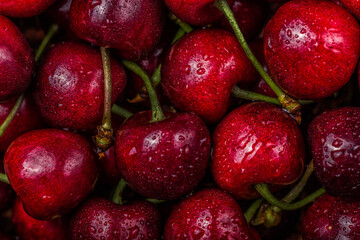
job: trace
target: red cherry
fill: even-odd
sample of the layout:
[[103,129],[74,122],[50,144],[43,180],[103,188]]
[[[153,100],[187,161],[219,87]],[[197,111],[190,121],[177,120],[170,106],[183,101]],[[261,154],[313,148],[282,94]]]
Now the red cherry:
[[[0,102],[4,101],[21,94],[29,86],[34,67],[34,57],[30,48],[25,38],[16,25],[7,18],[0,15],[0,57]],[[2,1],[0,0],[0,9],[1,7]]]
[[210,155],[210,136],[206,126],[200,118],[195,115],[190,113],[166,114],[167,118],[159,122],[151,122],[151,111],[137,113],[126,121],[116,134],[115,150],[118,166],[123,177],[130,186],[137,192],[147,197],[166,200],[179,198],[193,190],[204,176]]
[[360,239],[360,202],[356,201],[346,200],[330,196],[326,194],[316,200],[314,204],[308,208],[303,219],[302,226],[302,234],[304,240],[336,240],[340,239],[355,240]]
[[251,240],[253,239],[252,232],[243,215],[241,208],[233,198],[223,191],[216,189],[204,189],[182,201],[175,207],[166,223],[164,237],[165,240],[196,239],[217,239],[221,240],[232,239]]
[[258,196],[257,192],[251,187],[258,183],[268,183],[278,188],[282,185],[287,185],[296,181],[301,174],[303,169],[305,154],[304,144],[300,129],[294,119],[277,107],[266,103],[253,103],[241,106],[230,113],[219,123],[214,133],[214,146],[213,159],[211,167],[215,182],[223,189],[240,199],[250,199]]
[[71,221],[70,225],[72,238],[74,240],[86,239],[87,240],[117,240],[154,239],[160,239],[160,214],[153,204],[146,202],[135,202],[125,206],[121,206],[107,200],[98,198],[93,198],[84,203],[74,216]]
[[57,0],[0,0],[0,13],[1,15],[5,15],[11,17],[24,18],[38,15],[44,11],[52,4]]
[[[34,94],[36,102],[45,120],[52,126],[58,128],[64,128],[81,131],[89,131],[95,129],[101,122],[103,114],[104,82],[102,62],[99,50],[82,43],[68,42],[65,42],[54,45],[45,56],[38,72],[37,81],[37,87]],[[125,87],[126,81],[126,75],[124,70],[118,61],[113,58],[111,62],[112,76],[112,102],[114,103]]]
[[129,59],[136,60],[150,52],[153,49],[160,39],[164,24],[164,17],[165,13],[162,4],[161,0],[133,0],[130,2],[127,0],[96,0],[92,1],[84,0],[74,0],[71,6],[70,13],[70,24],[72,29],[79,38],[86,40],[96,45],[106,47],[118,49],[121,57]]
[[23,201],[26,212],[33,217],[39,219],[51,219],[69,212],[85,199],[92,190],[96,181],[98,173],[94,156],[90,145],[83,136],[67,131],[52,129],[36,130],[26,133],[15,140],[8,149],[4,158],[5,171],[14,190]]
[[242,49],[236,38],[233,34],[223,30],[215,29],[207,29],[194,31],[186,35],[173,45],[163,63],[162,70],[162,85],[165,92],[174,106],[182,111],[193,112],[209,123],[216,123],[226,113],[229,103],[230,94],[233,86],[239,82],[244,84],[249,83],[256,77],[255,70]]
[[264,34],[265,58],[270,71],[274,78],[282,88],[294,97],[302,99],[320,99],[329,96],[346,84],[354,71],[360,54],[360,28],[355,18],[341,7],[329,1],[321,0],[295,0],[287,3],[280,7],[274,16],[266,26]]
[[358,0],[339,0],[341,4],[359,19],[360,19],[360,1]]

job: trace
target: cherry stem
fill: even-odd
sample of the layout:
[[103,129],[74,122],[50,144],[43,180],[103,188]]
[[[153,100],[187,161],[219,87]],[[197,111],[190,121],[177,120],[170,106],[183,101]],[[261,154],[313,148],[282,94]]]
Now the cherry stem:
[[262,183],[254,185],[254,187],[260,194],[263,198],[271,204],[283,210],[289,211],[298,209],[303,207],[322,195],[326,192],[324,188],[321,188],[309,195],[305,198],[295,203],[291,204],[279,201],[270,191],[267,185]]
[[6,174],[2,173],[0,173],[0,182],[4,182],[5,183],[10,184],[9,180]]
[[279,100],[283,107],[287,109],[290,113],[294,115],[298,121],[302,121],[300,115],[301,105],[297,101],[286,95],[283,91],[271,78],[263,68],[260,62],[256,58],[250,49],[237,23],[233,13],[226,0],[216,0],[214,4],[225,16],[228,20],[233,29],[236,36],[244,51],[254,66],[262,77],[271,88],[278,97]]
[[190,25],[183,22],[174,15],[175,14],[170,13],[169,16],[169,17],[172,21],[183,29],[186,33],[190,33],[193,29]]
[[0,130],[0,137],[2,136],[12,121],[16,115],[21,106],[24,96],[24,94],[23,94],[19,96],[16,102],[11,110],[9,114],[2,124],[1,123]]
[[159,204],[167,202],[166,200],[162,200],[150,198],[146,198],[145,200],[154,204]]
[[40,59],[45,49],[50,41],[53,37],[58,31],[59,29],[58,25],[54,24],[50,26],[49,30],[46,35],[43,39],[38,49],[35,54],[35,62],[38,62]]
[[264,95],[254,92],[246,90],[241,89],[237,86],[235,85],[232,90],[232,95],[235,97],[247,100],[254,101],[262,101],[270,103],[277,105],[281,105],[280,101],[278,99]]
[[244,216],[247,222],[250,223],[250,222],[254,216],[261,205],[263,201],[263,199],[258,199],[254,201],[247,210],[244,214]]
[[126,181],[123,179],[121,179],[118,183],[115,189],[115,191],[113,195],[112,201],[117,204],[122,205],[123,205],[123,200],[122,195],[127,185]]
[[132,113],[126,109],[116,104],[115,103],[112,107],[112,112],[126,119],[132,116],[134,114]]
[[155,91],[152,85],[151,81],[149,77],[141,67],[135,63],[127,60],[122,60],[123,65],[128,69],[136,74],[142,78],[147,89],[151,104],[152,112],[152,122],[156,122],[161,121],[165,119],[165,116],[163,112]]

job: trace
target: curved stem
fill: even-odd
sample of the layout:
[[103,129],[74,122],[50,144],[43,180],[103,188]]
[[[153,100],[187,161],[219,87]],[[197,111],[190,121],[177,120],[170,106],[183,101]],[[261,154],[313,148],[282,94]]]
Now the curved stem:
[[116,104],[115,103],[112,107],[112,112],[126,119],[132,116],[134,114],[132,113],[126,109]]
[[147,89],[151,104],[152,112],[152,122],[155,122],[160,121],[165,119],[165,116],[162,110],[158,99],[155,91],[152,85],[151,81],[149,77],[142,68],[135,63],[127,60],[122,60],[123,65],[128,69],[138,75],[142,78]]
[[0,173],[0,182],[4,182],[5,183],[10,184],[9,179],[8,179],[6,174],[2,173]]
[[159,84],[160,84],[161,80],[161,69],[162,65],[160,63],[159,65],[155,71],[151,78],[152,83],[156,86]]
[[281,104],[278,99],[264,95],[254,92],[241,89],[237,86],[235,85],[232,90],[232,95],[238,98],[254,101],[262,101],[270,103],[277,105],[281,105]]
[[19,96],[15,104],[11,110],[9,114],[5,120],[0,126],[0,138],[4,133],[6,129],[7,129],[11,122],[13,120],[21,106],[24,96],[24,94],[23,94]]
[[123,205],[123,201],[122,196],[124,190],[127,184],[125,180],[123,179],[121,179],[117,185],[112,199],[113,202],[119,204],[119,205]]
[[263,201],[263,199],[258,199],[254,201],[244,214],[244,216],[247,222],[249,223],[252,219],[261,205]]
[[263,198],[271,204],[283,210],[288,210],[286,211],[294,210],[298,209],[308,204],[326,192],[324,188],[321,188],[309,195],[305,198],[295,203],[290,204],[279,201],[270,191],[267,185],[265,184],[256,184],[254,187],[260,194]]
[[296,115],[295,117],[299,120],[299,112],[301,107],[299,103],[295,100],[286,95],[281,88],[277,86],[277,85],[271,78],[263,68],[260,62],[256,58],[250,49],[237,23],[233,13],[226,0],[216,0],[215,5],[225,16],[228,20],[233,29],[236,36],[243,49],[250,60],[259,73],[274,92],[278,97],[279,100],[283,107],[287,109],[290,113]]
[[169,16],[170,19],[179,26],[187,33],[191,32],[193,29],[190,25],[183,22],[174,15],[175,14],[170,13]]
[[42,55],[46,47],[52,38],[58,31],[59,28],[58,25],[53,24],[53,25],[50,26],[49,30],[44,38],[41,43],[38,49],[35,54],[35,61],[38,62],[38,61]]

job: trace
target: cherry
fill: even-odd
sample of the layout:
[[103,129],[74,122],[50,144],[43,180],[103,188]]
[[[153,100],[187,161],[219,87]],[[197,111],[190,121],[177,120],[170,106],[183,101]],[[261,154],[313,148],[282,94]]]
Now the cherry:
[[39,219],[52,219],[69,212],[81,202],[92,191],[98,175],[95,159],[90,145],[85,138],[78,134],[67,131],[52,129],[36,130],[26,133],[15,140],[8,149],[4,158],[5,171],[14,190],[23,201],[26,212],[33,217]]
[[331,240],[342,239],[353,240],[360,239],[360,202],[347,200],[331,196],[326,194],[316,200],[314,204],[308,208],[303,219],[302,226],[302,234],[304,240]]
[[[37,104],[45,120],[52,126],[58,128],[65,128],[73,130],[84,131],[94,130],[101,122],[103,114],[103,108],[104,90],[103,86],[104,79],[100,51],[85,44],[73,42],[64,42],[54,45],[45,56],[38,72],[37,81],[37,86],[34,95]],[[126,75],[124,70],[120,64],[113,58],[111,64],[113,85],[112,90],[112,102],[114,103],[125,87],[126,81]]]
[[320,99],[329,96],[346,84],[354,71],[360,54],[360,28],[355,18],[341,7],[329,1],[322,0],[318,1],[310,0],[296,0],[286,3],[280,7],[274,16],[266,26],[264,34],[265,56],[266,62],[272,75],[282,88],[294,97],[302,99]]
[[221,240],[230,239],[253,239],[251,231],[243,215],[241,208],[233,198],[229,194],[217,189],[205,189],[198,192],[182,201],[175,207],[166,223],[164,235],[164,240],[195,239],[217,239]]
[[[10,185],[6,183],[0,182],[0,213],[9,208],[11,205],[13,201],[14,193]],[[2,156],[0,156],[0,172],[3,173],[3,165]],[[1,240],[1,237],[0,239]]]
[[207,29],[194,31],[186,35],[174,44],[168,53],[163,63],[161,74],[162,74],[162,87],[173,105],[181,111],[193,112],[209,123],[216,123],[226,113],[229,103],[230,94],[233,86],[239,82],[245,84],[250,83],[256,76],[255,71],[238,42],[234,35],[223,30],[215,29]]
[[115,146],[115,150],[118,166],[123,177],[126,181],[134,190],[142,195],[152,198],[169,200],[178,198],[188,193],[193,190],[204,176],[210,155],[210,135],[205,124],[199,117],[191,113],[179,113],[175,114],[171,113],[166,114],[167,118],[158,122],[151,122],[151,111],[139,112],[125,122],[116,134]]
[[360,19],[360,1],[358,0],[339,0],[339,2],[355,16],[359,19]]
[[[0,82],[0,102],[4,101],[21,94],[29,86],[34,67],[34,57],[30,48],[24,36],[13,22],[6,17],[0,16],[0,33],[1,37],[0,42]],[[1,8],[2,1],[0,1],[0,10]]]
[[28,215],[24,210],[22,201],[18,198],[17,198],[14,205],[13,210],[13,215],[12,219],[17,233],[21,239],[26,240],[46,240],[50,239],[55,240],[60,240],[69,239],[68,234],[68,227],[66,221],[62,218],[57,219],[48,221],[41,221],[34,218]]
[[99,46],[118,49],[121,57],[128,59],[136,60],[150,52],[160,40],[164,24],[164,9],[160,0],[133,0],[131,3],[126,0],[98,0],[94,1],[82,0],[74,0],[71,6],[70,13],[70,24],[72,29],[78,37]]
[[0,13],[1,15],[5,15],[11,17],[23,18],[38,15],[44,11],[52,4],[57,0],[0,0]]
[[[11,142],[24,133],[32,130],[41,128],[43,126],[43,122],[39,112],[31,95],[25,95],[20,107],[16,115],[4,133],[0,138],[0,152],[5,152],[7,148],[11,143]],[[0,103],[0,123],[4,122],[7,117],[12,109],[14,105],[18,98],[14,98],[10,100],[2,103]]]
[[282,185],[287,185],[296,181],[301,174],[303,169],[305,155],[304,144],[300,129],[295,121],[287,114],[279,108],[267,103],[252,103],[241,106],[230,113],[220,122],[215,131],[213,136],[214,146],[213,159],[211,167],[215,182],[223,189],[240,199],[250,199],[258,196],[257,192],[251,187],[258,183],[266,183],[271,184],[278,189]]
[[135,202],[125,206],[118,205],[105,199],[97,198],[92,198],[84,203],[72,218],[70,226],[72,238],[74,240],[82,239],[91,240],[120,240],[124,239],[128,240],[137,239],[160,239],[160,214],[153,204],[146,202]]
[[320,182],[329,194],[341,196],[356,197],[360,197],[360,112],[360,108],[356,107],[344,107],[326,111],[314,119],[309,126],[309,140],[311,147],[314,160],[314,166],[315,172]]

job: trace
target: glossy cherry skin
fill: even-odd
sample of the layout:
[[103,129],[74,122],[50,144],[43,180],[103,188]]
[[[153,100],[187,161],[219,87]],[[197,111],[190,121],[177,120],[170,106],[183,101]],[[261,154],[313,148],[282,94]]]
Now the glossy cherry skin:
[[228,194],[218,189],[204,189],[187,198],[179,203],[172,212],[166,223],[164,237],[165,240],[196,239],[201,239],[205,240],[216,239],[222,240],[229,239],[253,239],[249,226],[244,217],[240,207],[235,200]]
[[321,0],[296,0],[286,3],[280,7],[274,16],[266,26],[264,34],[264,38],[265,60],[272,75],[279,85],[293,97],[303,99],[320,99],[329,96],[346,84],[354,71],[360,54],[360,29],[359,25],[354,17],[341,7],[329,1]]
[[14,190],[23,201],[26,212],[33,217],[42,220],[51,219],[68,213],[87,197],[92,190],[96,181],[98,174],[95,159],[90,145],[84,137],[78,134],[68,131],[52,129],[47,129],[43,130],[36,130],[26,133],[15,140],[8,149],[4,158],[5,171]]
[[30,17],[38,15],[44,11],[52,4],[57,0],[0,0],[0,13],[1,15],[5,15],[10,17],[23,18]]
[[[89,131],[94,129],[101,124],[103,113],[104,83],[103,70],[101,56],[99,49],[93,48],[83,43],[69,42],[63,42],[55,45],[49,50],[45,56],[38,72],[36,89],[34,93],[34,97],[44,119],[52,126],[56,128],[65,128],[80,131]],[[125,87],[126,81],[126,75],[124,69],[116,59],[111,58],[112,84],[112,102],[114,103]]]
[[68,227],[66,221],[62,218],[46,221],[41,221],[34,218],[28,215],[23,208],[23,204],[20,198],[17,198],[14,205],[13,210],[13,215],[12,220],[15,227],[17,233],[22,240],[62,240],[69,239],[68,232]]
[[213,153],[213,158],[211,168],[215,182],[223,189],[227,191],[237,198],[242,199],[251,199],[257,197],[258,193],[251,187],[258,183],[265,183],[273,185],[278,188],[282,185],[287,185],[296,181],[301,174],[303,169],[305,155],[304,144],[300,129],[294,119],[277,107],[267,103],[252,103],[241,106],[230,113],[220,122],[215,131],[213,137],[214,146]]
[[78,37],[99,46],[108,47],[118,49],[121,57],[133,60],[136,60],[150,52],[155,47],[161,36],[164,24],[165,12],[161,0],[133,0],[130,2],[126,0],[99,0],[95,1],[83,0],[73,0],[70,11],[70,24],[72,29]]
[[181,111],[189,112],[193,112],[209,123],[216,123],[226,113],[232,88],[236,83],[240,82],[244,84],[252,81],[256,76],[255,71],[238,42],[235,36],[231,33],[218,29],[207,29],[194,31],[186,35],[174,44],[168,53],[163,63],[161,74],[162,76],[162,87],[173,105]]
[[356,107],[344,107],[326,111],[314,119],[311,123],[308,130],[308,136],[312,151],[314,162],[314,167],[316,175],[329,194],[342,196],[355,197],[360,197],[360,108]]
[[73,217],[70,225],[72,240],[78,240],[82,239],[91,240],[112,240],[153,239],[155,240],[160,239],[160,214],[154,205],[148,202],[135,202],[124,206],[118,205],[105,199],[97,198],[92,198],[84,203],[79,209]]
[[359,19],[360,19],[360,1],[358,0],[339,0],[342,5],[347,9],[356,17]]
[[316,200],[314,204],[309,207],[306,212],[302,222],[302,235],[304,240],[339,240],[337,239],[355,240],[360,239],[360,202],[351,200],[342,199],[325,194],[325,195]]
[[115,150],[118,166],[123,177],[130,186],[137,192],[147,197],[166,200],[175,199],[180,197],[192,191],[198,184],[204,175],[210,156],[210,135],[206,126],[202,120],[194,114],[190,113],[166,114],[167,118],[159,122],[151,122],[151,111],[137,113],[126,121],[117,133],[115,143]]
[[[14,118],[4,133],[0,138],[0,152],[5,152],[7,148],[11,143],[11,142],[24,133],[33,130],[41,128],[43,126],[43,122],[40,114],[31,95],[25,95],[19,110]],[[5,102],[0,103],[0,123],[2,123],[7,117],[11,111],[17,99],[17,97]]]
[[30,83],[32,74],[34,69],[34,56],[24,36],[13,22],[7,18],[0,15],[0,90],[0,102],[7,100],[24,92]]

